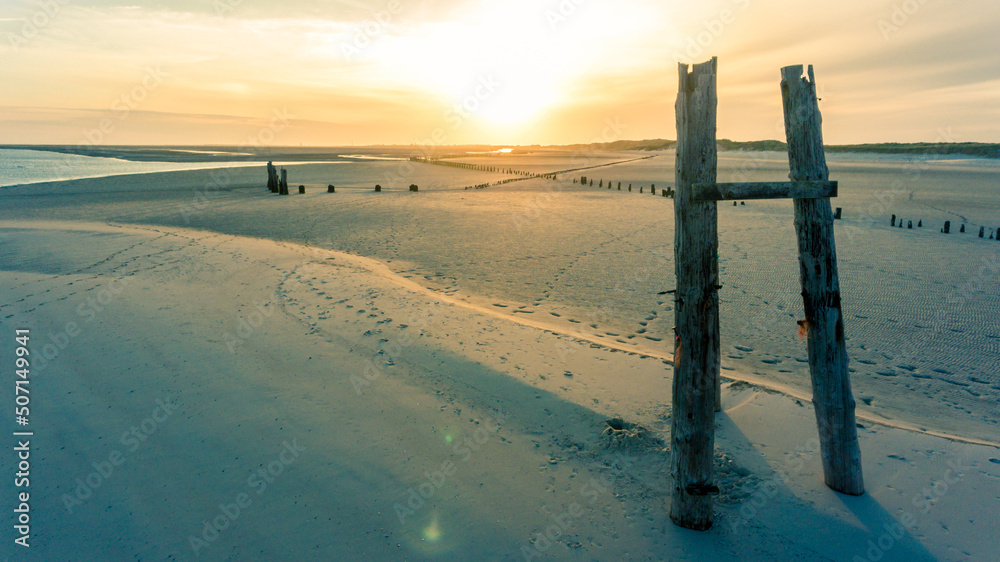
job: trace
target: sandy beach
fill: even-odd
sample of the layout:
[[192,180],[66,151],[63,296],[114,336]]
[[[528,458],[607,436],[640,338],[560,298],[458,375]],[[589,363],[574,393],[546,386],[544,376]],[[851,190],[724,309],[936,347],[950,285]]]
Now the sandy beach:
[[[30,329],[34,348],[32,468],[32,547],[26,560],[93,559],[190,560],[487,560],[942,560],[989,559],[1000,545],[992,530],[1000,525],[996,358],[985,349],[978,371],[929,374],[963,359],[929,352],[900,375],[878,377],[853,361],[867,495],[841,496],[824,486],[801,342],[775,318],[796,315],[795,305],[763,317],[752,302],[795,284],[795,257],[784,240],[755,245],[758,278],[744,277],[740,249],[750,235],[773,236],[768,216],[784,210],[757,203],[720,218],[729,273],[729,355],[724,361],[723,410],[716,423],[717,524],[704,534],[680,529],[669,520],[670,304],[659,294],[672,283],[672,202],[648,195],[648,170],[673,156],[594,169],[588,175],[647,187],[643,195],[537,178],[470,192],[464,186],[500,180],[504,175],[416,164],[417,194],[394,185],[379,195],[366,186],[398,163],[350,164],[333,195],[324,191],[341,169],[319,164],[296,165],[292,183],[307,185],[307,194],[280,198],[264,190],[262,168],[145,174],[6,188],[0,222],[4,329]],[[894,270],[919,271],[923,260],[961,259],[955,247],[901,242],[879,225],[865,230],[869,247],[895,243]],[[858,346],[890,345],[877,332],[886,315],[854,308]],[[838,232],[847,288],[853,271],[867,267],[844,230]],[[746,344],[747,316],[782,335]],[[643,437],[608,436],[608,419],[646,427]],[[994,282],[960,310],[989,310],[997,296]],[[968,264],[997,255],[960,241]],[[941,265],[926,282],[960,286]],[[565,162],[526,162],[539,174],[567,167]],[[996,337],[996,319],[982,319],[981,330]],[[789,264],[786,282],[767,272]],[[845,204],[858,227],[862,206]],[[0,349],[4,362],[13,363],[13,344]]]

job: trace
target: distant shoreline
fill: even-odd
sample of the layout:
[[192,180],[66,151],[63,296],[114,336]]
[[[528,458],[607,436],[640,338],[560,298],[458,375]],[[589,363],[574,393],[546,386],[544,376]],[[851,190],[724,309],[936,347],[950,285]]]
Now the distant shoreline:
[[[436,151],[441,151],[440,157],[454,157],[463,152],[468,152],[470,157],[480,153],[494,152],[501,148],[512,148],[512,156],[529,153],[578,151],[587,152],[662,151],[674,149],[677,141],[663,139],[625,140],[605,143],[558,145],[455,145],[424,147],[413,145],[384,145],[328,147],[276,147],[258,148],[243,146],[96,146],[12,144],[0,145],[0,149],[34,150],[95,157],[115,158],[132,161],[161,162],[259,162],[263,160],[300,161],[345,161],[344,153],[405,158],[416,155],[425,157]],[[1000,143],[963,142],[959,143],[882,143],[826,145],[826,152],[833,153],[885,154],[920,156],[963,156],[993,159],[1000,159]],[[737,141],[719,138],[717,145],[720,151],[786,152],[786,143],[777,140]]]

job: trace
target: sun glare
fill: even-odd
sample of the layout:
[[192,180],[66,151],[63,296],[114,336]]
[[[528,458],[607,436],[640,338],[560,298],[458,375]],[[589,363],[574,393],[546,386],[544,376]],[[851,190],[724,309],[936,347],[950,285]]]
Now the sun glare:
[[461,8],[448,19],[410,34],[378,42],[379,59],[399,61],[393,66],[394,78],[400,78],[420,89],[440,97],[442,104],[461,115],[462,121],[471,120],[490,130],[514,129],[530,124],[554,109],[566,104],[574,87],[592,73],[595,64],[607,64],[608,50],[613,49],[608,30],[621,29],[614,24],[620,17],[598,5],[567,3],[572,12],[555,5],[548,9],[531,0],[487,0]]

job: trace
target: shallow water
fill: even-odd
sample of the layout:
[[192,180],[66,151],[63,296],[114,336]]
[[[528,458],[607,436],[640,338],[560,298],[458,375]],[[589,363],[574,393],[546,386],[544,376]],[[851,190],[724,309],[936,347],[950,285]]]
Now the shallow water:
[[52,181],[60,181],[128,174],[205,169],[231,167],[258,166],[263,164],[246,162],[191,163],[171,162],[138,162],[112,158],[94,157],[43,151],[16,149],[0,149],[0,187]]

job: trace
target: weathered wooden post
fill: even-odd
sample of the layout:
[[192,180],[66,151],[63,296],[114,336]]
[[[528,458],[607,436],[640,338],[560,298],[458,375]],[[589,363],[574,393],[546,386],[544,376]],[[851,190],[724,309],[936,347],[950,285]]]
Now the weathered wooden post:
[[304,185],[300,185],[299,188],[299,194],[304,194],[305,192],[305,187]]
[[284,195],[288,195],[287,172],[283,167],[280,171],[279,194]]
[[414,192],[418,192],[418,186],[415,184],[411,184],[409,187],[409,191]]
[[377,184],[376,184],[374,188],[374,191],[377,192],[381,192],[381,185]]
[[276,178],[275,169],[271,161],[267,162],[267,187],[272,193],[277,191],[277,182]]
[[960,233],[965,233],[965,224],[963,223],[960,227]]
[[842,209],[841,207],[837,207],[834,212],[834,219],[837,220],[841,220],[842,216]]
[[[679,89],[675,107],[677,131],[675,227],[676,325],[671,443],[674,484],[670,517],[679,526],[699,530],[711,528],[713,521],[713,478],[714,418],[716,410],[719,357],[717,238],[717,203],[693,199],[694,184],[716,182],[716,76],[717,60],[713,57],[710,61],[692,66],[690,74],[686,64],[679,64]],[[650,190],[655,195],[655,183]]]
[[335,193],[335,186],[331,184],[329,185],[328,186],[328,193]]
[[982,226],[981,225],[978,237],[980,238],[984,238],[985,228],[986,227]]
[[912,221],[913,220],[908,220],[907,223],[907,229],[911,229],[913,228]]
[[[813,389],[813,402],[819,429],[822,459],[826,484],[836,491],[851,495],[863,495],[864,489],[855,415],[855,403],[851,390],[842,312],[830,198],[794,198],[794,204],[804,310],[808,329],[808,353]],[[790,169],[790,179],[794,182],[809,181],[828,181],[829,177],[825,156],[813,68],[809,65],[807,77],[803,77],[803,66],[797,65],[783,68],[781,86]]]
[[918,221],[917,227],[920,228],[922,227],[922,220],[923,219],[919,220]]
[[894,213],[891,217],[891,221],[890,225],[891,227],[895,227],[896,225],[896,216]]

